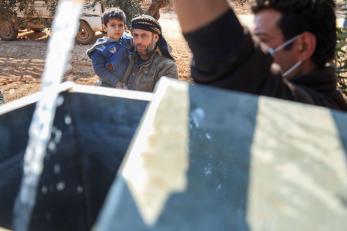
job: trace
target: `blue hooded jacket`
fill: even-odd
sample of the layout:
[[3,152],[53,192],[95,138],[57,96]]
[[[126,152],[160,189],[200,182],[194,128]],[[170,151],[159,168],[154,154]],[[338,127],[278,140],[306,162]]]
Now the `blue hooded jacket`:
[[103,38],[99,38],[93,46],[87,51],[87,55],[92,59],[92,64],[95,72],[103,83],[110,86],[115,87],[117,82],[122,78],[126,71],[129,64],[129,60],[130,50],[132,46],[132,36],[128,34],[124,33],[120,40],[116,41],[110,38],[105,37]]

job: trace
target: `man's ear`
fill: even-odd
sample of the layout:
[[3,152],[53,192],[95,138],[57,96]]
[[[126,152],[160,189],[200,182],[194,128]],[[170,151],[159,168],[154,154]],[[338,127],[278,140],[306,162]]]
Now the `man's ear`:
[[310,32],[304,32],[300,37],[299,42],[297,48],[299,52],[302,59],[303,60],[310,59],[313,55],[315,51],[316,47],[317,40],[315,35]]

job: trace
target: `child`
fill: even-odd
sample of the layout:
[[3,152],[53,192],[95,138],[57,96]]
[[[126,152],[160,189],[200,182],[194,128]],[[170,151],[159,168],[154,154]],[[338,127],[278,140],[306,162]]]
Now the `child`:
[[124,12],[120,8],[115,8],[103,13],[102,19],[103,27],[107,34],[105,37],[98,39],[94,45],[87,52],[87,54],[92,60],[93,67],[100,80],[98,85],[109,87],[118,87],[121,79],[125,73],[129,64],[129,57],[130,49],[132,46],[132,39],[131,35],[125,33],[126,17]]

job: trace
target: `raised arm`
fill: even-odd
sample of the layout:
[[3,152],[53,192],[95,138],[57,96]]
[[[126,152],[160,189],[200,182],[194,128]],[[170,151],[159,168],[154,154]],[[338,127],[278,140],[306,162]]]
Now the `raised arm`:
[[[183,34],[188,43],[193,55],[193,61],[191,65],[191,74],[194,82],[227,89],[246,92],[255,94],[274,95],[284,95],[288,94],[288,87],[282,83],[279,76],[274,77],[271,71],[272,58],[262,52],[252,39],[250,33],[243,28],[238,19],[226,0],[173,0],[176,12],[179,18]],[[276,89],[280,89],[279,92],[274,92],[270,86],[279,85]],[[268,83],[269,78],[273,80]],[[269,88],[269,92],[265,91]]]
[[175,10],[178,16],[179,21],[181,26],[182,32],[185,33],[193,31],[207,24],[220,16],[224,13],[230,8],[226,0],[173,0]]

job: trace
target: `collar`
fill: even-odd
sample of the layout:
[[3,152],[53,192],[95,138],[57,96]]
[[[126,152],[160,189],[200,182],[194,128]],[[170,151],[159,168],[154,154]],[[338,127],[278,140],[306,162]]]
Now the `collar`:
[[337,81],[336,71],[335,67],[331,66],[327,66],[329,67],[325,67],[317,69],[308,74],[294,77],[289,81],[295,84],[302,85],[310,88],[316,91],[321,92],[329,92],[336,91]]
[[91,59],[91,53],[99,46],[103,45],[107,45],[111,43],[115,43],[119,44],[123,46],[126,46],[121,43],[124,43],[126,40],[128,38],[123,35],[118,41],[112,39],[106,36],[98,39],[97,40],[93,46],[86,51],[86,53]]

